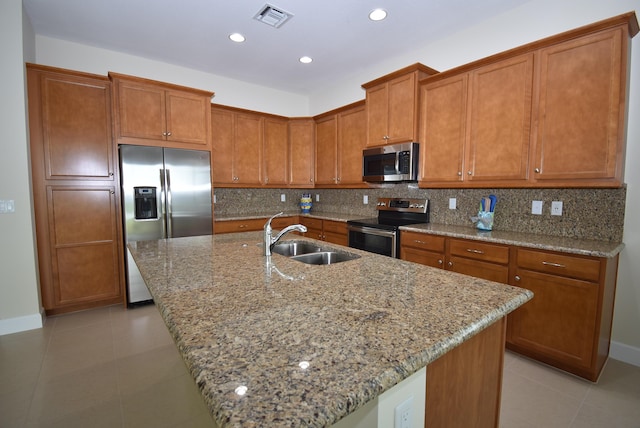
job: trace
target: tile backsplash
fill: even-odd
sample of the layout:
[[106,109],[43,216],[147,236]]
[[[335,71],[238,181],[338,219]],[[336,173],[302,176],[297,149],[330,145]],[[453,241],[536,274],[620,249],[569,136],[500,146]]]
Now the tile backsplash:
[[[556,236],[617,242],[622,241],[626,194],[626,188],[606,189],[420,189],[414,184],[386,184],[376,188],[360,189],[276,189],[242,188],[215,188],[216,201],[214,211],[217,217],[237,217],[275,213],[282,211],[292,212],[299,211],[300,196],[304,193],[311,193],[313,201],[312,213],[335,213],[373,217],[377,215],[375,204],[378,197],[401,197],[430,199],[430,219],[431,223],[473,226],[469,218],[477,213],[480,198],[494,193],[498,198],[495,213],[494,230],[525,232]],[[563,201],[562,216],[551,216],[551,201]],[[543,201],[542,215],[531,215],[531,205],[534,200]],[[449,209],[449,198],[456,198],[457,208],[453,210]],[[365,194],[368,198],[368,204],[362,203]],[[284,194],[285,202],[280,201]]]

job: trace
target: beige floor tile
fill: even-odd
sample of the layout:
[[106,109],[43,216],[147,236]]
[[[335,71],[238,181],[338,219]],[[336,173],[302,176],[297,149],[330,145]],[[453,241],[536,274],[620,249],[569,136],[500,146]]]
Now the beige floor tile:
[[[640,420],[626,414],[610,413],[599,408],[587,404],[583,404],[580,409],[578,414],[570,426],[572,428],[640,428]],[[640,401],[636,404],[640,405]]]
[[192,378],[186,374],[153,385],[149,385],[143,390],[130,395],[124,394],[122,398],[122,402],[125,427],[152,427],[156,428],[182,426],[194,416],[207,412],[202,398]]
[[104,307],[102,308],[98,308],[67,314],[57,315],[52,317],[55,321],[55,330],[56,332],[65,330],[69,328],[75,329],[76,328],[106,321],[111,307]]
[[617,415],[623,415],[637,421],[640,421],[640,368],[632,366],[616,360],[609,360],[596,386],[595,385],[589,390],[584,401],[585,404],[601,410],[607,413]]
[[31,384],[25,384],[22,388],[18,387],[6,392],[0,392],[0,427],[23,427],[27,419],[35,387],[35,383]]

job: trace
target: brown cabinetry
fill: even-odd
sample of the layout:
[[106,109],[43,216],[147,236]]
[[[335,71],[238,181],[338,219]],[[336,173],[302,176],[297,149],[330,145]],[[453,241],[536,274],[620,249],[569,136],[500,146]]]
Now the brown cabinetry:
[[213,185],[234,186],[261,185],[263,142],[263,117],[259,114],[228,108],[211,107],[212,152]]
[[390,144],[401,142],[417,141],[418,135],[418,81],[422,78],[437,72],[418,63],[362,85],[366,90],[366,120],[367,138],[366,145],[371,146]]
[[[255,231],[263,230],[268,218],[258,218],[234,220],[220,220],[214,222],[214,233],[218,234]],[[276,217],[271,220],[271,225],[274,230],[284,229],[285,227],[298,222],[298,216],[288,216],[286,217]]]
[[527,54],[498,62],[464,73],[444,78],[435,77],[426,80],[420,89],[421,110],[420,121],[421,160],[420,181],[427,186],[447,185],[463,182],[468,186],[483,185],[499,185],[524,183],[528,176],[527,171],[530,141],[532,95],[533,85],[533,54]]
[[547,182],[569,182],[584,185],[621,185],[623,177],[625,135],[625,113],[629,30],[625,25],[546,48],[540,51],[539,72],[540,88],[535,157],[532,167],[534,181],[543,184]]
[[552,252],[517,248],[515,252],[513,284],[533,291],[535,298],[509,315],[507,338],[508,348],[593,381],[596,381],[609,353],[609,348],[618,257],[611,259],[563,254]]
[[315,175],[316,185],[323,185],[362,186],[362,151],[365,146],[365,110],[363,102],[358,102],[316,118],[316,171]]
[[213,93],[114,73],[110,73],[114,86],[114,103],[116,138],[120,144],[157,145],[171,147],[188,147],[201,149],[210,147],[210,100]]
[[299,219],[300,223],[307,227],[307,231],[304,236],[311,238],[325,241],[345,246],[348,246],[348,235],[346,222],[327,220],[301,216]]
[[121,228],[118,221],[119,187],[115,167],[116,151],[112,140],[111,103],[111,84],[106,77],[29,64],[27,64],[30,136],[34,206],[42,303],[48,315],[122,302],[124,298],[123,253]]
[[315,147],[315,122],[310,118],[294,118],[289,120],[288,126],[289,134],[289,185],[293,187],[313,187],[314,183]]
[[401,231],[401,259],[448,270],[498,282],[507,283],[509,276],[509,247],[503,245],[486,243],[472,240],[459,239],[408,231]]
[[286,118],[269,117],[264,117],[264,145],[263,149],[264,157],[264,175],[263,182],[265,185],[278,186],[286,186],[289,182],[289,165],[292,160],[289,156],[288,121]]

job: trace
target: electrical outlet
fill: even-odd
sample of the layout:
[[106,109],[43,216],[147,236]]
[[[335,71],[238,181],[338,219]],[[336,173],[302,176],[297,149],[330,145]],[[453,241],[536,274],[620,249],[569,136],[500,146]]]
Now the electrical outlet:
[[457,205],[457,199],[455,198],[449,198],[449,209],[454,210],[456,209]]
[[15,211],[15,204],[14,200],[0,200],[0,213],[14,213]]
[[319,202],[320,200],[320,195],[318,194],[315,195],[316,202]]
[[562,216],[563,206],[563,202],[561,201],[552,201],[551,208],[551,215],[558,216]]
[[213,203],[216,204],[217,202],[217,198],[215,194],[213,196]]
[[541,215],[542,213],[543,205],[543,201],[532,201],[532,204],[531,213],[535,215]]
[[286,194],[281,194],[280,197],[281,202],[286,202]]
[[368,204],[368,195],[363,195],[363,204]]
[[413,399],[413,395],[403,402],[395,407],[394,414],[395,420],[394,424],[394,428],[412,428]]

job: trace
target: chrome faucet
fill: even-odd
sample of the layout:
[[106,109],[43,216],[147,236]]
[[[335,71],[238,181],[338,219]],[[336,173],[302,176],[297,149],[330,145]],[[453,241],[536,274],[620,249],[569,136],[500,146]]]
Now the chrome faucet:
[[283,229],[277,236],[273,237],[272,232],[271,222],[274,218],[284,214],[281,212],[275,215],[274,215],[265,223],[264,228],[264,240],[263,238],[264,254],[266,256],[271,256],[271,250],[281,237],[287,233],[293,231],[298,231],[302,233],[307,232],[307,228],[303,224],[298,224],[290,225]]

